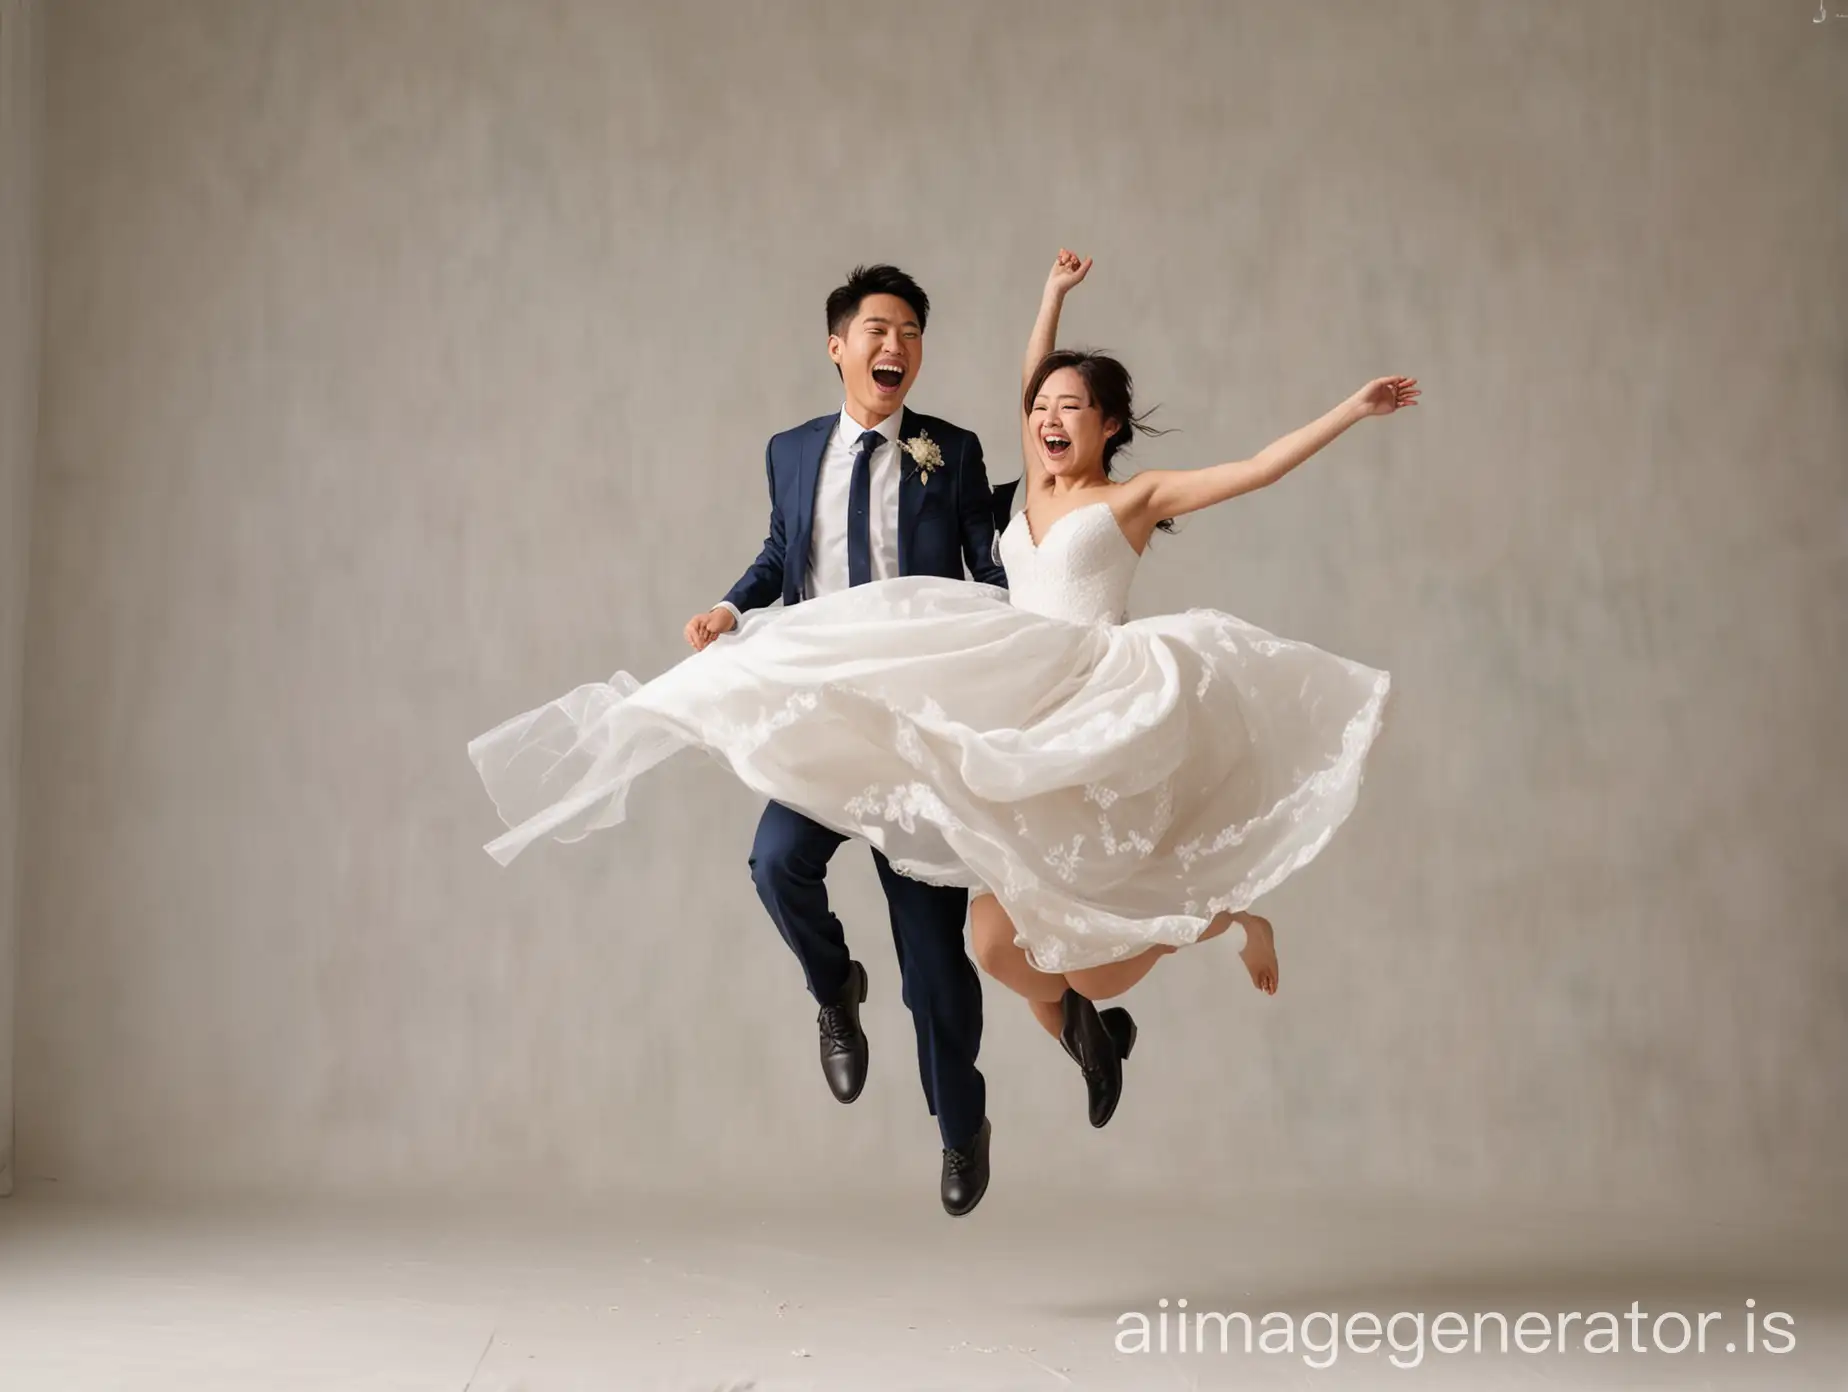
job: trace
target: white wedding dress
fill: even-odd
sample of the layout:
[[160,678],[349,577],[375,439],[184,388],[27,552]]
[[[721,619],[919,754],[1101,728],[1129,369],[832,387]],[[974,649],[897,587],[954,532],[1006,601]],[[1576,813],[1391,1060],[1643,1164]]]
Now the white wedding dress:
[[1126,622],[1126,602],[1140,558],[1102,501],[1063,514],[1036,543],[1022,511],[998,542],[1010,589],[936,578],[904,578],[865,585],[792,606],[750,612],[738,629],[644,685],[626,674],[579,688],[470,742],[469,753],[509,830],[486,847],[503,865],[542,835],[568,841],[623,820],[626,789],[642,773],[681,749],[700,748],[719,758],[753,791],[878,848],[908,877],[995,892],[1017,926],[1018,940],[1042,971],[1106,964],[1155,944],[1191,944],[1219,911],[1244,909],[1313,859],[1352,811],[1389,690],[1389,675],[1207,610]]

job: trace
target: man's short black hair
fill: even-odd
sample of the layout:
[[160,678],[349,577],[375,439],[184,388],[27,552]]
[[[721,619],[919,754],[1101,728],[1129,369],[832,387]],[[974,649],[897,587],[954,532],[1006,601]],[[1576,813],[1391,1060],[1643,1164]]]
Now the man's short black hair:
[[830,293],[826,304],[828,330],[831,335],[843,336],[866,298],[881,294],[892,295],[905,301],[915,314],[920,332],[926,327],[929,309],[929,298],[913,278],[893,265],[856,266],[845,284]]

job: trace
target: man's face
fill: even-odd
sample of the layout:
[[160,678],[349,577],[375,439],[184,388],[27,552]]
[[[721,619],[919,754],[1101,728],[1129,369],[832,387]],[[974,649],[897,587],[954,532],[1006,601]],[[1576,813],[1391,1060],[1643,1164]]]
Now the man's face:
[[899,411],[922,365],[922,333],[915,312],[903,298],[887,294],[868,295],[843,333],[829,336],[828,353],[841,371],[848,401],[861,423],[871,425]]

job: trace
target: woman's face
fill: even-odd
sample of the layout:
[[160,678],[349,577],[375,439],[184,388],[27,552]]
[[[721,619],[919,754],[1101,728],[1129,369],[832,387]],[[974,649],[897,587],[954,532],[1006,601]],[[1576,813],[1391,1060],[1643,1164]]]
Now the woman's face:
[[1105,420],[1093,402],[1084,377],[1074,368],[1060,368],[1048,376],[1031,403],[1030,428],[1043,465],[1050,476],[1080,479],[1103,473],[1103,450],[1117,423]]

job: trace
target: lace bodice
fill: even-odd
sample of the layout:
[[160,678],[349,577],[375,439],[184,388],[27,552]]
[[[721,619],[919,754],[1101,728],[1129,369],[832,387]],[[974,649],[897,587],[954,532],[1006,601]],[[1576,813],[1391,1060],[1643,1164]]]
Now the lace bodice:
[[1119,624],[1126,621],[1128,597],[1140,557],[1124,535],[1108,503],[1099,501],[1067,512],[1050,525],[1040,543],[1034,542],[1024,509],[1010,520],[998,543],[999,557],[1007,575],[1011,603],[1018,608],[1068,622],[1087,624]]

